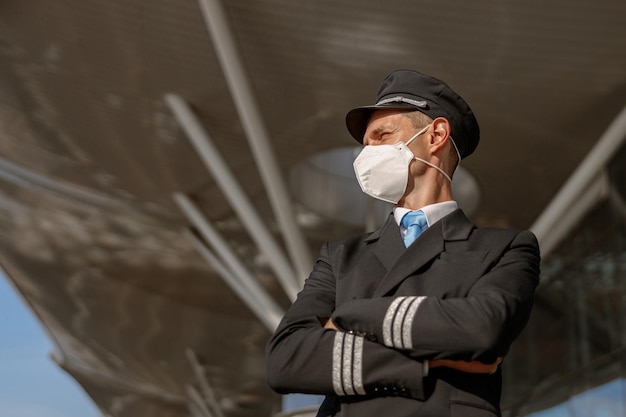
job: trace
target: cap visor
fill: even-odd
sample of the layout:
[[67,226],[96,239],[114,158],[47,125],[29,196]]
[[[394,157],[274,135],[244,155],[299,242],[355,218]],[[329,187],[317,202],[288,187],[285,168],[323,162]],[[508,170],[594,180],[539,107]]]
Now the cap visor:
[[420,110],[417,107],[407,103],[388,103],[383,105],[377,105],[358,107],[353,109],[348,112],[346,116],[346,125],[348,130],[352,137],[360,143],[363,143],[363,139],[366,131],[369,120],[373,112],[377,110],[389,109],[408,110]]

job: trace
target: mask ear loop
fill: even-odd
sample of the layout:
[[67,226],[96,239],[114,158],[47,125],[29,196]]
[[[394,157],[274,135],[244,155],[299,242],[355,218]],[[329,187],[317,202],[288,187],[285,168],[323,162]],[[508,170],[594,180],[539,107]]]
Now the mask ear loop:
[[423,163],[437,170],[451,183],[452,183],[452,180],[450,176],[444,171],[439,167],[421,158],[415,157],[414,158],[414,159]]
[[457,146],[454,139],[453,140],[452,136],[449,137],[456,152],[457,153],[458,161],[452,175],[453,177],[459,168],[461,164],[461,155]]
[[[413,156],[414,159],[423,163],[437,170],[452,184],[452,178],[444,171],[439,167],[421,158]],[[418,132],[406,142],[404,144],[408,150],[408,145],[416,138],[420,135],[424,133],[432,124],[431,122]],[[459,162],[457,165],[457,169],[460,164],[460,154],[453,140],[452,141],[453,145],[459,157]],[[456,167],[455,170],[456,173]]]

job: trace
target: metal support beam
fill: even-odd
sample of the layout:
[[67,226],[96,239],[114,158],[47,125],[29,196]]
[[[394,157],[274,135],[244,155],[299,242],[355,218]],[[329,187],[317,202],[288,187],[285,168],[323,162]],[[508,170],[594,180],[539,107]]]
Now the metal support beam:
[[581,220],[598,202],[604,200],[608,195],[609,190],[608,183],[608,175],[604,169],[595,178],[591,180],[583,190],[577,199],[572,202],[565,212],[551,224],[549,233],[535,231],[535,233],[543,233],[538,236],[540,243],[542,254],[544,256],[551,252],[570,231],[579,224]]
[[[563,236],[555,236],[553,228],[565,214],[587,190],[590,183],[604,168],[620,147],[626,140],[626,108],[625,106],[600,138],[598,142],[546,208],[535,222],[531,228],[539,240],[542,251],[542,256],[546,256],[569,230],[563,231]],[[550,235],[550,244],[544,244]]]
[[[190,417],[213,417],[209,415],[206,415],[203,411],[200,406],[196,405],[196,403],[190,398],[189,402],[187,403],[187,407],[190,414]],[[187,389],[188,395],[189,395],[190,391],[191,390]]]
[[292,260],[302,283],[310,270],[312,261],[311,254],[302,232],[296,223],[293,207],[287,192],[287,188],[274,155],[266,128],[262,119],[250,84],[243,68],[226,15],[219,0],[198,0],[220,63],[239,115],[250,146],[252,150],[277,220],[280,226]]
[[301,287],[293,269],[279,246],[241,187],[214,145],[209,135],[188,105],[182,98],[175,94],[166,94],[165,100],[185,132],[207,168],[213,176],[231,205],[257,245],[258,249],[266,255],[271,266],[288,297],[293,301]]
[[236,277],[202,241],[189,230],[185,230],[186,237],[200,254],[242,300],[256,315],[269,331],[273,332],[279,324],[280,318],[284,313],[275,303],[271,297],[261,288],[253,286],[253,288],[248,288],[245,280],[241,280]]
[[185,388],[188,395],[196,409],[201,413],[203,417],[215,417],[211,412],[208,407],[201,395],[195,387],[189,385]]
[[252,275],[239,260],[219,233],[203,215],[195,204],[185,195],[178,193],[173,197],[181,209],[205,239],[214,249],[225,262],[226,266],[192,234],[187,235],[194,246],[207,261],[212,265],[225,281],[244,301],[271,332],[275,330],[284,314],[284,312],[259,284]]
[[186,349],[186,355],[198,382],[203,395],[204,402],[208,405],[215,417],[224,417],[218,402],[217,397],[214,392],[206,377],[204,369],[198,360],[197,356],[192,349]]

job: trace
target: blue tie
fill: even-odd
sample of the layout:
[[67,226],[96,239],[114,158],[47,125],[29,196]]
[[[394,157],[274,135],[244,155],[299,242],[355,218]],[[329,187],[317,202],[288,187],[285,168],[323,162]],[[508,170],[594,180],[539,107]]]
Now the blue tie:
[[412,211],[407,213],[402,217],[401,222],[402,226],[406,227],[406,233],[404,237],[404,243],[406,247],[410,246],[417,238],[428,226],[427,220],[425,214],[420,210],[418,211]]

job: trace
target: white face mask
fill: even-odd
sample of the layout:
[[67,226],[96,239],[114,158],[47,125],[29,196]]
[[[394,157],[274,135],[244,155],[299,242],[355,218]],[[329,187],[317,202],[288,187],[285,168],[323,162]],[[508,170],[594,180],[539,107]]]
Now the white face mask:
[[391,145],[366,145],[355,160],[353,166],[360,186],[363,192],[378,199],[391,203],[397,203],[404,194],[408,183],[409,165],[413,159],[420,161],[438,170],[451,182],[451,178],[439,167],[423,159],[414,156],[408,146],[412,141],[427,130],[430,125],[427,125],[406,142],[401,142]]

